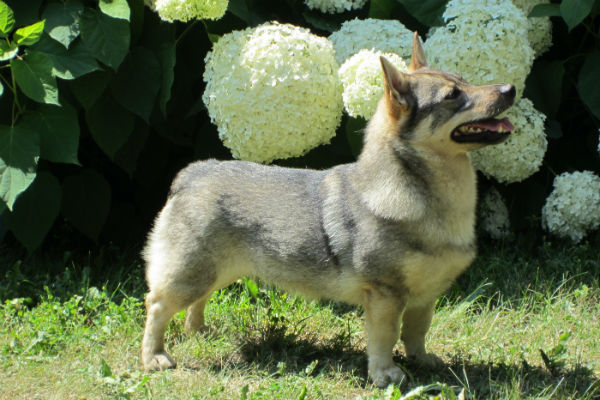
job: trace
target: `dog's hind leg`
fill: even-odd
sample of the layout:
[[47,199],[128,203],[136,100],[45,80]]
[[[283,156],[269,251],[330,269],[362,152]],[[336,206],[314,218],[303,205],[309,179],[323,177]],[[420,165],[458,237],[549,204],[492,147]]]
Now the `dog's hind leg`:
[[365,302],[364,302],[366,330],[367,336],[367,353],[368,357],[369,373],[374,383],[380,387],[386,387],[390,382],[401,383],[406,376],[400,367],[396,366],[392,358],[392,354],[393,348],[398,339],[399,329],[400,315],[404,305],[402,301],[392,297],[383,295],[375,290],[366,290]]
[[404,312],[402,319],[403,321],[401,338],[405,346],[406,356],[416,359],[416,361],[428,367],[434,368],[442,365],[443,361],[433,354],[427,353],[425,349],[425,336],[430,327],[434,311],[435,299],[426,304],[414,307],[408,306]]
[[209,296],[210,282],[201,283],[193,280],[186,276],[180,276],[174,281],[168,281],[166,277],[167,283],[162,282],[154,286],[150,285],[150,291],[146,299],[147,318],[142,346],[142,360],[145,370],[162,370],[175,367],[176,363],[164,349],[164,333],[168,323],[173,315],[177,312],[193,304],[197,301],[201,302]]
[[147,316],[144,335],[142,343],[142,362],[145,370],[162,370],[175,367],[176,363],[164,349],[164,333],[168,323],[173,315],[181,308],[179,304],[175,303],[172,298],[161,293],[150,291],[146,299],[146,304]]
[[195,332],[201,332],[205,327],[205,321],[204,312],[205,306],[209,297],[209,294],[207,294],[189,306],[186,312],[185,329],[186,333],[191,334]]

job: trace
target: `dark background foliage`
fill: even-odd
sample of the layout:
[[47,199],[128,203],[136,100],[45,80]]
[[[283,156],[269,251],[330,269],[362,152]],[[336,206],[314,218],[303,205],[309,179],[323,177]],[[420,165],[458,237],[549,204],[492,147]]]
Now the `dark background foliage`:
[[[440,25],[446,0],[372,0],[361,10],[331,16],[307,9],[302,0],[231,0],[227,14],[219,21],[164,22],[140,0],[4,0],[14,13],[14,27],[7,22],[6,9],[0,10],[0,75],[1,79],[0,124],[0,239],[12,246],[23,246],[30,252],[45,246],[90,246],[96,243],[140,243],[166,196],[171,181],[178,170],[193,160],[211,158],[230,159],[230,152],[224,148],[202,102],[204,58],[219,35],[272,20],[304,26],[323,36],[337,30],[343,21],[357,17],[393,18],[424,35],[431,26]],[[507,198],[518,243],[530,247],[541,239],[540,210],[551,188],[554,176],[564,171],[587,170],[600,171],[597,134],[600,127],[600,0],[566,0],[536,7],[531,15],[552,15],[554,46],[536,61],[527,82],[525,95],[548,117],[546,129],[550,145],[542,169],[532,177],[518,184],[501,185],[481,177],[481,188],[496,185]],[[346,117],[331,144],[317,148],[303,157],[275,162],[287,166],[323,168],[354,160],[361,146],[360,132],[366,121]],[[32,34],[24,38],[22,27]],[[42,29],[35,23],[44,20]]]

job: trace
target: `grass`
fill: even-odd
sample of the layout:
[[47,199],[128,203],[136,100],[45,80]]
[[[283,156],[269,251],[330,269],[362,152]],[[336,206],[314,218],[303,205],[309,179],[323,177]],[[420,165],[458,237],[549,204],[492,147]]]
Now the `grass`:
[[0,254],[0,263],[6,264],[0,284],[0,399],[111,399],[115,398],[194,399],[433,399],[600,399],[600,254],[593,245],[569,246],[545,245],[525,255],[509,247],[484,248],[473,266],[438,303],[427,346],[447,363],[440,370],[424,370],[406,360],[398,346],[395,359],[409,373],[408,385],[378,390],[367,379],[364,333],[361,308],[323,301],[310,301],[244,279],[214,294],[207,306],[208,332],[190,337],[183,333],[184,312],[177,314],[167,330],[166,343],[179,365],[177,369],[149,374],[140,369],[139,351],[144,321],[143,297],[145,290],[142,268],[136,258],[117,256],[118,252],[104,249],[103,253],[74,261],[69,254],[49,260],[33,259],[22,262],[7,254]]

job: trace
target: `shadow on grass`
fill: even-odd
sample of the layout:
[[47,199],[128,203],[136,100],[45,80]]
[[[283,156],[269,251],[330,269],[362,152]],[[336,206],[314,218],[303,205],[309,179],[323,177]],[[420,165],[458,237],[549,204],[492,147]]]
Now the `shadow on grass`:
[[[439,382],[454,386],[464,387],[473,398],[504,398],[511,394],[516,394],[518,398],[532,396],[549,396],[553,398],[579,398],[583,396],[590,399],[600,398],[600,381],[589,368],[579,365],[572,368],[564,367],[551,371],[543,367],[530,365],[524,361],[519,364],[476,362],[458,356],[442,367],[434,370],[423,368],[397,351],[394,356],[394,361],[405,369],[410,377],[404,389],[408,390],[418,386]],[[258,337],[244,339],[240,346],[240,361],[244,367],[253,366],[273,376],[295,375],[308,376],[327,375],[331,370],[349,374],[357,378],[358,385],[364,389],[372,386],[368,380],[367,359],[364,349],[353,346],[348,338],[342,335],[325,341],[319,341],[315,338],[302,338],[280,330],[268,332]],[[221,365],[214,364],[210,367],[217,371],[227,367]]]
[[[348,336],[344,333],[325,340],[320,340],[317,334],[309,337],[287,332],[283,326],[275,326],[255,335],[250,335],[240,340],[237,361],[242,368],[252,366],[274,376],[290,375],[313,376],[333,370],[350,374],[361,379],[361,382],[367,383],[367,358],[363,349],[359,349],[353,346]],[[214,371],[219,371],[230,366],[216,363],[210,366]]]
[[[466,359],[457,358],[439,370],[427,370],[419,367],[408,361],[401,364],[406,366],[415,378],[411,386],[423,385],[438,381],[452,385],[465,387],[470,394],[476,398],[498,398],[509,397],[513,398],[547,396],[554,398],[579,398],[584,395],[588,398],[597,398],[600,394],[600,380],[594,376],[593,371],[581,365],[552,371],[552,373],[543,367],[530,365],[524,361],[519,364],[476,362]],[[518,396],[508,396],[515,391]],[[550,396],[553,391],[555,396]]]

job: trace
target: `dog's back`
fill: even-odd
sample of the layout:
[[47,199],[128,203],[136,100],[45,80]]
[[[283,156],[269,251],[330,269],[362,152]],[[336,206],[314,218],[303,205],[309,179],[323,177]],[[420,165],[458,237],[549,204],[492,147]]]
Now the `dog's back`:
[[[267,281],[314,296],[321,296],[326,283],[334,282],[340,267],[340,259],[333,253],[329,235],[324,224],[325,203],[323,181],[331,171],[320,171],[271,167],[240,161],[219,162],[211,160],[191,164],[179,173],[172,186],[166,206],[157,219],[144,254],[147,264],[148,285],[159,290],[165,274],[190,275],[191,286],[183,285],[177,290],[180,294],[190,291],[190,296],[197,296],[195,292],[223,286],[243,275],[258,276]],[[192,276],[202,276],[202,283]]]

